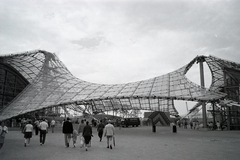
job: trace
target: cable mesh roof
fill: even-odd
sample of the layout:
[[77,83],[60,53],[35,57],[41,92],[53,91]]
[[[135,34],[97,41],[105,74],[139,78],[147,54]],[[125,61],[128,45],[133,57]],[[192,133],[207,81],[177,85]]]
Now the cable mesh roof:
[[78,107],[76,103],[84,105],[91,105],[94,109],[106,111],[116,109],[128,110],[132,109],[160,111],[169,111],[171,115],[177,115],[178,113],[173,102],[175,100],[200,101],[210,101],[224,98],[227,95],[218,91],[223,82],[219,75],[223,75],[219,66],[219,62],[227,62],[211,56],[205,58],[213,74],[213,81],[210,90],[205,89],[186,78],[185,74],[198,59],[198,57],[194,58],[190,63],[173,72],[164,75],[141,81],[123,84],[97,84],[84,81],[72,75],[65,66],[54,53],[41,50],[26,52],[18,54],[2,56],[3,62],[8,64],[13,67],[28,80],[30,84],[7,106],[0,113],[0,119],[6,119],[33,111],[60,105],[71,105],[73,107]]

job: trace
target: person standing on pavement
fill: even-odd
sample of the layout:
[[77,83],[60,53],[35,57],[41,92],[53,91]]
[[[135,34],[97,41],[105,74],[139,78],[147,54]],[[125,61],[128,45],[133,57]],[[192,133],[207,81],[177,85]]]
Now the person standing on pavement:
[[30,139],[32,138],[33,128],[33,124],[32,126],[31,121],[28,121],[24,128],[24,139],[25,139],[24,143],[24,147],[25,147],[30,144]]
[[9,127],[5,126],[4,122],[0,122],[0,151],[1,153],[1,148],[2,148],[4,144],[5,136],[8,132],[8,128]]
[[105,127],[104,132],[104,136],[107,137],[107,148],[108,148],[112,149],[113,143],[113,139],[115,134],[115,130],[114,126],[110,123],[110,120],[109,120],[107,125]]
[[88,121],[87,120],[86,125],[83,129],[83,130],[82,137],[83,135],[85,142],[85,146],[87,152],[88,148],[88,147],[91,140],[92,134],[92,127],[90,126]]
[[46,135],[48,131],[48,126],[49,128],[47,121],[46,123],[46,119],[45,118],[42,122],[41,121],[39,125],[40,133],[40,145],[43,145],[45,143]]
[[64,122],[63,125],[62,131],[64,135],[65,145],[67,147],[69,147],[70,140],[72,136],[73,132],[73,127],[72,122],[71,122],[69,117],[68,116],[67,121]]
[[97,129],[99,138],[100,138],[100,143],[102,141],[103,131],[105,126],[102,122],[102,120],[100,120],[100,124],[99,122]]
[[52,119],[51,123],[50,123],[52,131],[52,133],[54,133],[55,123],[56,123],[54,119]]

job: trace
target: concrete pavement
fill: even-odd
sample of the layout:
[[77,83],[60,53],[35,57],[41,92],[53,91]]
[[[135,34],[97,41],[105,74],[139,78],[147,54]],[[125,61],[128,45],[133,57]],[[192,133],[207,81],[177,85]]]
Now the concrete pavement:
[[155,134],[152,130],[151,126],[142,126],[138,127],[121,128],[123,129],[116,128],[116,145],[112,150],[106,148],[106,139],[105,137],[101,143],[97,135],[96,128],[93,128],[94,136],[92,139],[92,147],[87,151],[83,148],[79,148],[79,139],[78,139],[76,148],[73,148],[72,143],[69,148],[65,148],[64,143],[63,135],[61,132],[61,127],[56,129],[55,133],[48,133],[47,136],[46,143],[41,147],[39,141],[39,136],[33,136],[30,146],[24,147],[24,143],[23,134],[17,129],[10,129],[9,133],[6,136],[5,142],[0,155],[0,160],[81,160],[79,159],[88,160],[149,160],[147,159],[156,160],[158,159],[163,160],[235,160],[240,160],[240,131],[216,131],[196,130],[177,128],[177,133],[172,133],[172,127],[163,127],[157,126]]

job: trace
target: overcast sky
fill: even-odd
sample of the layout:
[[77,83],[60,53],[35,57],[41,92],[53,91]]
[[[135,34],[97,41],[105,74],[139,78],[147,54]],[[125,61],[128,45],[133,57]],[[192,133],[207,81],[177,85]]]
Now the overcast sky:
[[[185,65],[198,55],[211,55],[231,61],[240,62],[240,17],[240,1],[236,0],[147,0],[81,0],[0,0],[0,55],[15,53],[40,49],[55,53],[71,72],[76,76],[83,80],[96,83],[112,84],[133,82],[147,79],[162,75],[176,70]],[[190,79],[199,84],[199,70],[197,65],[188,75]],[[207,78],[206,85],[210,84],[209,76],[204,76]]]

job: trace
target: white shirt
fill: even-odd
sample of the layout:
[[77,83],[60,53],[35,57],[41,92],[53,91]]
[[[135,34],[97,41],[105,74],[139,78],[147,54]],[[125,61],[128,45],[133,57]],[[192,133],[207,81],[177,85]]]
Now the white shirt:
[[55,125],[55,120],[52,120],[51,123],[52,126]]
[[113,136],[114,134],[115,129],[113,125],[109,123],[105,126],[104,133],[104,135],[107,136]]
[[39,124],[39,128],[42,130],[47,130],[48,126],[48,124],[44,121],[43,121]]
[[33,130],[33,125],[31,124],[27,124],[25,127],[25,132],[32,132]]

